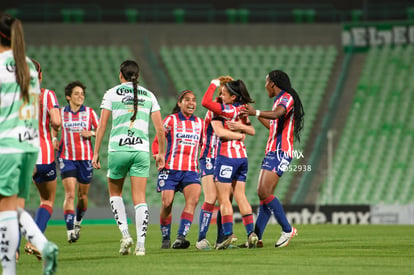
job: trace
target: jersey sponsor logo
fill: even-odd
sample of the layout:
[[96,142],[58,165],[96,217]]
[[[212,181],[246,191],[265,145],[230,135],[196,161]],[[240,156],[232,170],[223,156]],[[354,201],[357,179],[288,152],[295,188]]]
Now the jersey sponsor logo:
[[64,122],[64,128],[87,128],[87,126],[86,122],[82,121],[76,122],[71,121],[67,122]]
[[131,145],[142,144],[143,142],[141,138],[139,137],[127,137],[125,138],[121,138],[119,141],[119,146]]
[[199,140],[200,138],[200,136],[196,134],[180,133],[176,133],[176,138],[186,139],[190,139]]
[[[116,94],[122,96],[127,94],[131,94],[132,93],[133,95],[133,89],[129,88],[121,87],[116,90]],[[149,96],[148,95],[148,93],[146,91],[142,90],[138,90],[137,93],[139,95]]]
[[221,177],[226,178],[231,178],[232,173],[233,169],[233,167],[225,165],[222,165],[220,168],[220,173],[219,173]]
[[[134,103],[134,97],[129,95],[123,98],[121,102],[126,105],[133,105]],[[145,99],[139,98],[138,99],[138,105],[144,105],[145,101]]]
[[25,123],[26,129],[23,133],[19,133],[19,142],[28,141],[32,140],[39,137],[39,135],[38,131],[34,128],[32,127],[32,123],[28,121],[23,122]]
[[190,141],[180,140],[179,139],[178,144],[181,145],[196,146],[196,143],[194,141]]

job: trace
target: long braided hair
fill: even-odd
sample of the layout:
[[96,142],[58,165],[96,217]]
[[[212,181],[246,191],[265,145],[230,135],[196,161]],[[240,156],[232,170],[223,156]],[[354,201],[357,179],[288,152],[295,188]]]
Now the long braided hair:
[[302,103],[299,96],[294,88],[292,88],[290,80],[288,75],[284,72],[280,70],[273,70],[268,74],[269,78],[276,86],[290,94],[294,100],[294,105],[293,109],[295,122],[294,123],[294,135],[300,143],[300,133],[303,128],[304,122],[304,115],[305,115]]
[[138,110],[138,85],[139,67],[137,63],[135,61],[131,60],[127,60],[122,63],[120,67],[120,71],[125,79],[126,80],[132,82],[133,86],[134,100],[133,107],[134,105],[134,112],[130,119],[132,123],[133,122],[137,119],[136,118]]

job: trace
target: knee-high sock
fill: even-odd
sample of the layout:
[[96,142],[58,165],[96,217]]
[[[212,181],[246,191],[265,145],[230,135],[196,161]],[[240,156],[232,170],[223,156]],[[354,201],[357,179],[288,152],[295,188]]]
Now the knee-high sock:
[[0,256],[3,272],[3,274],[16,274],[16,251],[18,246],[19,234],[19,228],[17,215],[17,211],[0,211]]
[[42,232],[45,232],[47,225],[48,222],[53,212],[53,208],[48,205],[46,205],[42,204],[37,210],[35,216],[35,221],[39,228]]
[[118,196],[114,196],[110,197],[110,203],[113,215],[120,231],[123,237],[127,237],[130,236],[129,230],[128,229],[127,216],[124,203],[122,197]]
[[188,233],[190,229],[193,219],[193,215],[189,213],[183,211],[181,215],[180,223],[177,234],[178,236],[182,236],[185,237]]
[[66,225],[67,230],[73,230],[74,226],[75,212],[72,210],[65,210],[64,213],[64,217]]
[[292,228],[288,221],[283,208],[281,204],[277,198],[273,195],[270,195],[269,197],[264,200],[264,202],[273,212],[276,219],[281,226],[283,231],[286,232],[291,232]]
[[42,253],[45,245],[48,241],[32,218],[30,214],[23,209],[19,208],[18,209],[18,218],[21,234]]
[[254,226],[253,214],[247,214],[249,215],[242,216],[242,220],[246,230],[247,236],[248,236],[253,232]]
[[262,240],[263,233],[272,214],[267,205],[264,204],[263,200],[261,200],[260,203],[259,211],[256,222],[255,227],[255,232],[260,240]]
[[160,228],[162,235],[162,240],[170,240],[171,228],[171,226],[172,216],[170,216],[164,219],[160,217]]
[[199,232],[198,241],[200,241],[203,239],[205,239],[208,231],[211,220],[213,213],[214,208],[214,204],[210,204],[205,202],[202,207],[200,212],[199,223]]
[[145,246],[145,242],[148,228],[149,214],[148,208],[146,203],[142,203],[135,206],[135,217],[136,223],[137,243],[137,247],[142,248],[146,247]]

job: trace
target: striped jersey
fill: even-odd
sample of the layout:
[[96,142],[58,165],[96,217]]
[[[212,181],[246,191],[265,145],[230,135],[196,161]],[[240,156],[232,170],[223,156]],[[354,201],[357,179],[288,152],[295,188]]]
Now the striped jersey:
[[209,111],[207,111],[207,112],[204,119],[204,130],[202,139],[203,141],[201,148],[200,155],[200,159],[203,158],[215,158],[217,153],[218,139],[218,138],[214,132],[211,122],[213,117],[213,112]]
[[272,110],[275,110],[279,106],[284,106],[286,109],[286,114],[282,117],[275,120],[270,120],[269,138],[268,139],[265,151],[266,154],[272,151],[281,151],[286,152],[292,154],[293,150],[294,128],[294,116],[293,109],[294,101],[292,96],[288,93],[282,90],[276,97],[273,105]]
[[21,91],[20,87],[16,81],[15,72],[15,63],[12,50],[8,50],[0,53],[0,154],[6,154],[30,152],[38,152],[39,143],[38,120],[39,107],[38,102],[40,91],[38,76],[36,69],[31,60],[27,57],[26,60],[30,71],[29,102],[25,103],[21,95]]
[[167,143],[167,147],[165,159],[166,163],[165,168],[173,170],[188,171],[194,171],[198,172],[198,158],[199,148],[203,133],[203,126],[204,128],[203,120],[193,115],[187,118],[180,112],[172,114],[165,118],[163,123],[165,131]]
[[[230,158],[247,158],[247,152],[243,141],[237,140],[232,140],[220,139],[218,147],[218,155],[224,156]],[[213,115],[220,117],[223,122],[224,129],[229,129],[225,122],[226,121],[240,121],[239,114],[242,107],[238,102],[233,104],[222,104],[222,109],[221,113],[217,114],[216,113]],[[246,121],[241,120],[243,124]]]
[[54,108],[59,109],[59,105],[55,93],[51,90],[41,88],[41,93],[39,99],[39,128],[40,148],[38,156],[37,164],[49,164],[55,161],[55,157],[53,144],[51,138],[51,125],[49,112]]
[[85,130],[90,131],[96,129],[98,125],[98,117],[96,113],[92,108],[82,105],[79,110],[75,113],[72,111],[69,105],[62,108],[61,109],[62,127],[62,131],[60,147],[60,153],[59,157],[68,160],[92,160],[93,156],[93,152],[91,138],[86,138],[82,137],[81,132]]
[[149,152],[149,122],[151,113],[160,110],[160,107],[154,94],[147,89],[141,86],[137,86],[138,106],[136,120],[132,123],[130,119],[134,111],[134,101],[133,86],[132,82],[126,82],[109,89],[104,96],[100,108],[111,111],[112,115],[112,128],[110,133],[110,137],[108,149],[110,151],[140,151]]

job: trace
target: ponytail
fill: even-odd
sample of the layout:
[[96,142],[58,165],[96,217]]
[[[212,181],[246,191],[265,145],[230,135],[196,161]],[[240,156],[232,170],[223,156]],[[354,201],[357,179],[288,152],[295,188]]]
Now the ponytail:
[[130,119],[132,124],[136,119],[137,114],[138,110],[138,87],[139,67],[137,63],[135,61],[131,60],[126,60],[121,64],[120,69],[120,71],[125,80],[128,81],[132,82],[133,86],[134,100],[134,112]]
[[134,108],[134,112],[130,120],[132,121],[130,122],[134,122],[136,119],[138,108],[138,83],[137,76],[133,75],[132,77],[131,75],[131,81],[133,85],[134,102],[133,106]]
[[23,29],[21,21],[6,14],[1,14],[0,25],[0,33],[1,37],[0,40],[2,45],[12,48],[13,55],[15,63],[15,73],[16,81],[20,87],[21,92],[21,96],[25,102],[29,101],[30,72],[27,62],[26,63],[25,45]]

